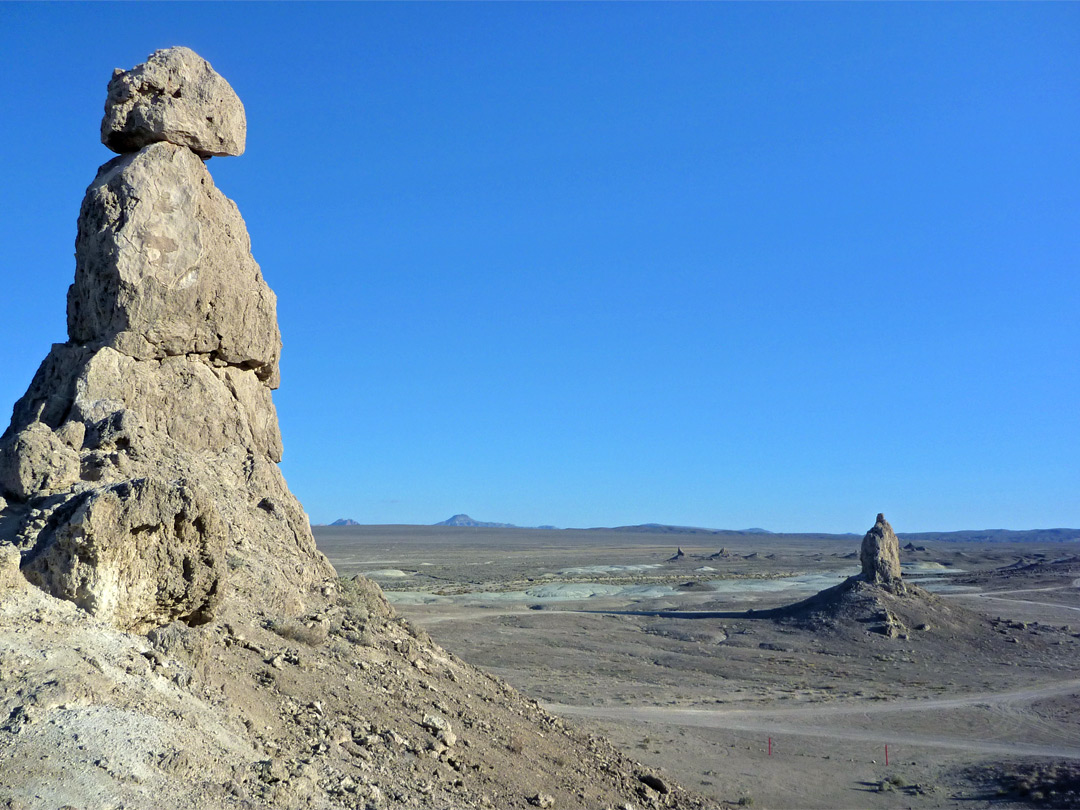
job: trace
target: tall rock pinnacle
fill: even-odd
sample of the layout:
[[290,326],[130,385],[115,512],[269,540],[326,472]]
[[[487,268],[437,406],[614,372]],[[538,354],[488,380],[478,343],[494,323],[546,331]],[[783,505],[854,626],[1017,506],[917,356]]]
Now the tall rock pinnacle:
[[155,52],[143,66],[113,74],[102,124],[102,141],[121,155],[100,168],[83,201],[78,221],[75,280],[68,293],[68,343],[53,345],[0,439],[0,497],[9,503],[0,515],[0,538],[13,538],[23,550],[22,572],[35,584],[106,619],[120,629],[141,632],[177,620],[195,624],[210,620],[229,593],[285,613],[302,611],[306,596],[334,573],[316,550],[307,519],[276,467],[283,451],[270,389],[277,388],[280,347],[275,298],[250,253],[249,236],[235,204],[217,190],[201,157],[242,153],[246,131],[242,106],[229,85],[202,58],[184,47]]
[[895,591],[902,591],[904,587],[901,577],[899,553],[899,540],[884,515],[879,513],[874,526],[867,532],[862,541],[860,556],[863,578],[868,582]]

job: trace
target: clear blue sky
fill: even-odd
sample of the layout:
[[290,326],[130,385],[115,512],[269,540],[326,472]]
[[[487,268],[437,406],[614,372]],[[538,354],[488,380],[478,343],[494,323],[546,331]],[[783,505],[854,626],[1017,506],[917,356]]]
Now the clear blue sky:
[[0,10],[3,292],[0,319],[0,405],[5,411],[24,390],[51,343],[65,340],[64,294],[72,278],[75,223],[83,191],[110,154],[97,140],[106,83],[114,66],[131,67],[157,48],[180,43],[199,51],[232,83],[246,105],[250,132],[245,156],[210,161],[217,184],[240,205],[266,278],[277,292],[285,347],[277,403],[286,445],[284,473],[316,523],[347,516],[363,522],[431,523],[462,511],[485,520],[581,527],[654,521],[731,528],[864,531],[882,510],[900,531],[1080,525],[1080,4],[2,4]]

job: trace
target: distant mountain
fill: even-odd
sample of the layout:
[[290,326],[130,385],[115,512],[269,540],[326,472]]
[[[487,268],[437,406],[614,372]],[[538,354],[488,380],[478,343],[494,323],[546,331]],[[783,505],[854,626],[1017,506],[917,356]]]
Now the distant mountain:
[[736,536],[741,535],[770,535],[774,533],[758,528],[742,530],[734,530],[714,529],[653,523],[642,524],[612,527],[595,527],[588,530],[593,531],[609,531],[643,533],[670,534],[696,534],[715,535],[719,534]]
[[513,524],[477,521],[465,514],[457,514],[446,520],[432,525],[441,526],[464,527],[499,528],[522,528]]
[[[998,529],[910,533],[898,532],[897,537],[906,542],[913,541],[917,545],[928,541],[945,542],[959,542],[1012,543],[1035,542],[1042,543],[1080,541],[1080,529],[1055,528],[1053,529],[1015,530]],[[756,527],[739,530],[720,529],[652,523],[609,527],[593,527],[576,531],[599,531],[680,535],[718,536],[731,538],[765,536],[812,540],[848,540],[862,537],[861,533],[789,532],[775,532]],[[548,525],[525,527],[507,523],[478,521],[465,514],[458,514],[446,520],[432,525],[449,527],[560,530],[556,526]],[[328,525],[337,527],[361,525],[354,520],[342,518]]]
[[[1033,542],[1042,543],[1080,541],[1080,529],[1055,528],[1036,530],[1007,530],[999,529],[944,532],[896,533],[899,539],[920,543],[929,541],[946,542],[961,542],[1012,543]],[[779,537],[814,539],[842,539],[857,538],[863,535],[855,533],[834,533],[800,532],[777,533],[758,528],[739,530],[730,530],[650,523],[613,527],[595,527],[587,530],[622,532],[686,535],[708,535],[741,536],[767,535]]]

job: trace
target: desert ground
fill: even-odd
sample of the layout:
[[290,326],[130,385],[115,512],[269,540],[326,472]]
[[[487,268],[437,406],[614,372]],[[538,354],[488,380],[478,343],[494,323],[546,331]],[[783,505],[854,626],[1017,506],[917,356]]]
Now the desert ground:
[[1076,806],[1075,782],[1080,753],[1080,543],[979,543],[925,542],[901,552],[905,580],[930,593],[914,600],[901,633],[878,633],[870,615],[782,620],[769,610],[798,602],[857,573],[859,537],[507,529],[411,526],[315,527],[316,542],[344,578],[362,573],[378,582],[401,614],[447,649],[501,677],[551,710],[606,736],[631,756],[718,800],[770,808],[894,808]]

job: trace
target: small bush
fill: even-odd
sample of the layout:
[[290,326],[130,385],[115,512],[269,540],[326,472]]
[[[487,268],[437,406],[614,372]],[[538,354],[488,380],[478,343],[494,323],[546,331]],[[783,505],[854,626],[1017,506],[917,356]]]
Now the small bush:
[[307,626],[297,621],[275,621],[270,623],[269,629],[282,638],[299,642],[312,647],[317,647],[326,642],[328,634],[327,629],[323,624],[316,624]]

